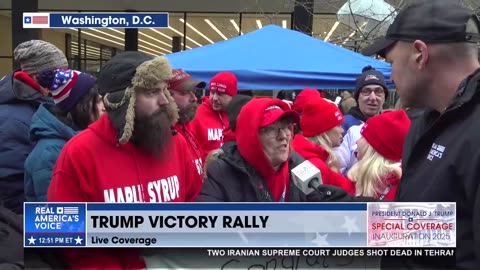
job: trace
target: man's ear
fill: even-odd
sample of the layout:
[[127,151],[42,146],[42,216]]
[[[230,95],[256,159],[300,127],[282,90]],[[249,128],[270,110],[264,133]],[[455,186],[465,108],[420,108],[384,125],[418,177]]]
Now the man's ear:
[[424,69],[428,61],[429,56],[428,51],[428,46],[423,41],[419,40],[415,40],[412,45],[413,51],[414,59],[419,70],[420,69]]

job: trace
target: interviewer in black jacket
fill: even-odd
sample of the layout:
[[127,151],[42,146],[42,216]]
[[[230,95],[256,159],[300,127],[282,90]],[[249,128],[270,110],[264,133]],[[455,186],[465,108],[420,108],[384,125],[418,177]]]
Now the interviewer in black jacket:
[[223,152],[216,161],[209,163],[203,188],[196,201],[205,202],[294,202],[317,201],[352,201],[356,200],[343,190],[332,186],[321,186],[322,192],[314,192],[307,196],[300,191],[293,183],[290,171],[305,160],[291,149],[291,142],[293,134],[293,124],[299,121],[299,115],[294,111],[283,101],[269,98],[254,98],[243,107],[237,119],[236,141],[222,147]]
[[395,82],[398,93],[405,107],[422,107],[427,108],[412,124],[404,146],[402,165],[403,175],[397,190],[396,201],[403,202],[456,202],[456,258],[441,257],[419,258],[413,257],[391,258],[383,260],[381,268],[410,269],[480,269],[480,78],[480,64],[478,60],[478,49],[480,21],[473,11],[463,5],[462,1],[437,0],[433,1],[417,1],[400,12],[388,30],[386,38],[366,49],[365,54],[381,54],[392,64],[392,78]]

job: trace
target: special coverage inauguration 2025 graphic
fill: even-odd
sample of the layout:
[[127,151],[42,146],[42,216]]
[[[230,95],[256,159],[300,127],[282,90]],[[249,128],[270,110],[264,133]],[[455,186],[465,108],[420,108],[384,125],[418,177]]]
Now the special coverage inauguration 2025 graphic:
[[95,203],[84,204],[54,203],[25,203],[25,232],[24,239],[25,247],[204,247],[359,247],[435,247],[452,248],[456,246],[456,220],[455,203],[324,203],[308,204],[296,203],[280,204],[258,203],[208,204],[196,203],[140,204],[117,204]]

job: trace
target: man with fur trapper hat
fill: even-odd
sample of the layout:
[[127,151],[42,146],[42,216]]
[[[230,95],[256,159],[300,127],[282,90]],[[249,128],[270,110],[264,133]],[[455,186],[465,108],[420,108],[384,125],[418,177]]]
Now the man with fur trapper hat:
[[[165,57],[151,58],[139,52],[127,52],[116,55],[108,62],[101,72],[97,81],[100,92],[105,94],[104,101],[107,112],[96,122],[70,140],[63,149],[57,161],[48,193],[48,200],[54,202],[152,202],[152,203],[193,201],[201,189],[202,181],[192,161],[192,156],[185,138],[177,134],[173,127],[178,119],[178,109],[168,90],[168,81],[172,76],[171,66]],[[83,251],[73,250],[67,252],[69,264],[79,269],[143,269],[146,265],[137,250],[103,250]],[[87,257],[83,252],[89,253]]]

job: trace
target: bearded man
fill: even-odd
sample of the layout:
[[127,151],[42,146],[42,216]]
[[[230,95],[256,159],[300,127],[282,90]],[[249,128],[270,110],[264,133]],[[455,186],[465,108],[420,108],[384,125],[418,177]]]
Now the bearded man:
[[173,76],[169,81],[169,91],[179,109],[179,120],[174,126],[177,131],[184,136],[187,141],[188,142],[194,158],[193,162],[197,168],[199,175],[203,175],[203,165],[205,158],[201,146],[191,131],[190,123],[195,117],[198,105],[196,96],[197,90],[201,90],[206,87],[206,82],[195,80],[187,73],[181,69],[173,69]]
[[[172,69],[167,59],[163,57],[152,58],[138,52],[126,52],[117,55],[110,60],[102,70],[97,81],[99,89],[104,95],[104,101],[107,112],[97,121],[69,141],[63,149],[57,161],[48,193],[48,200],[52,202],[149,202],[156,203],[193,201],[201,189],[202,180],[192,162],[192,156],[185,138],[177,133],[173,127],[179,118],[178,109],[168,90],[168,81],[172,76]],[[65,251],[66,261],[74,269],[144,269],[146,266],[139,250],[129,250],[119,249],[83,250],[73,249]]]

